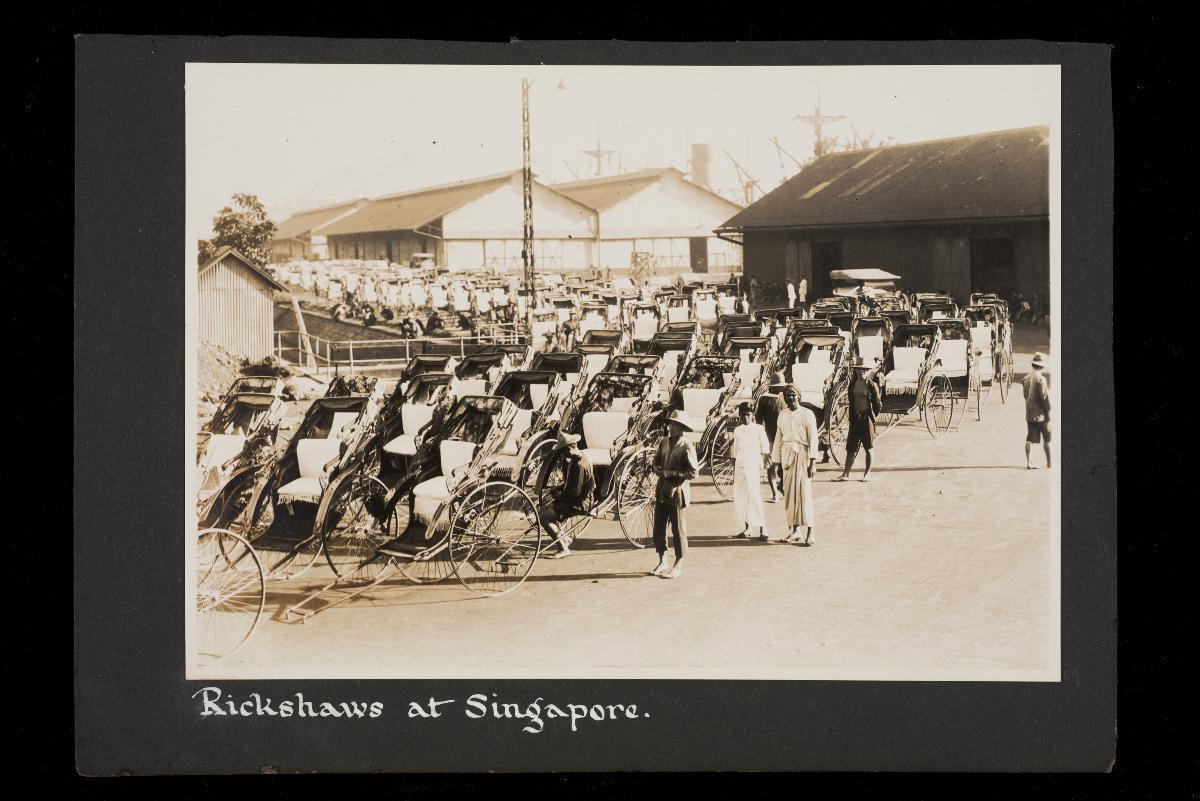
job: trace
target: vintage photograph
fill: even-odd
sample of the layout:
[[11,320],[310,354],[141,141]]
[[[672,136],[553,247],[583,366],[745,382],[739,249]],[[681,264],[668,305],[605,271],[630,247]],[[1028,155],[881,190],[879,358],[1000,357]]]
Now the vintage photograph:
[[796,679],[1055,682],[1060,680],[1060,440],[1059,386],[1061,121],[1058,65],[648,66],[187,63],[185,72],[187,425],[186,671],[187,679],[494,678]]

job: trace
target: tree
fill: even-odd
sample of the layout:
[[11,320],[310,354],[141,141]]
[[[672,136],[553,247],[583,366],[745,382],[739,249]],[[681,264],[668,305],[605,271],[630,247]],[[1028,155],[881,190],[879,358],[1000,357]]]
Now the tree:
[[265,208],[254,194],[235,194],[232,198],[232,206],[223,207],[213,219],[213,238],[199,242],[199,258],[201,265],[213,258],[220,249],[227,246],[235,248],[250,261],[260,268],[269,261],[271,244],[277,227],[267,216]]

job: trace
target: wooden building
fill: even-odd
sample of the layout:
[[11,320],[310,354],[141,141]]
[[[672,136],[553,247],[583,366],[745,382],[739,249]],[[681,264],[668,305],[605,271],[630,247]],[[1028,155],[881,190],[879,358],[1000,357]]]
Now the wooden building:
[[352,201],[300,211],[278,224],[271,248],[271,260],[276,263],[297,260],[330,259],[326,238],[322,229],[370,203],[367,198]]
[[717,228],[718,235],[742,244],[745,275],[768,285],[808,279],[808,300],[831,293],[829,271],[842,268],[879,268],[902,275],[902,286],[912,291],[946,291],[964,302],[971,291],[1020,292],[1027,296],[1049,292],[1049,129],[1040,126],[824,156]]
[[679,169],[667,167],[594,178],[554,185],[554,189],[597,211],[599,218],[599,259],[596,266],[616,270],[629,269],[635,253],[648,253],[657,273],[694,272],[730,272],[740,268],[742,254],[740,248],[714,236],[713,230],[742,207],[687,179]]
[[199,336],[201,340],[219,345],[232,352],[257,361],[272,354],[274,333],[274,292],[287,292],[285,287],[250,262],[233,248],[225,247],[210,261],[200,266],[198,272]]
[[[414,253],[434,253],[438,264],[454,270],[519,270],[522,264],[523,220],[522,170],[514,171],[374,198],[362,208],[321,228],[328,242],[330,259],[381,259],[404,265]],[[593,265],[597,215],[595,210],[535,181],[533,186],[535,263],[541,270],[582,269]]]

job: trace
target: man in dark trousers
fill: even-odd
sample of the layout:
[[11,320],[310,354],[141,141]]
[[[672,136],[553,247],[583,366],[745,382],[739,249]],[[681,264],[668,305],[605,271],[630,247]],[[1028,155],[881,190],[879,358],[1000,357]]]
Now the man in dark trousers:
[[1034,355],[1032,363],[1032,370],[1023,377],[1021,381],[1026,403],[1027,437],[1025,443],[1025,456],[1028,469],[1037,469],[1031,461],[1031,446],[1040,442],[1043,446],[1047,468],[1051,468],[1051,446],[1050,413],[1051,405],[1048,380],[1045,371],[1045,355],[1039,352]]
[[860,357],[855,357],[850,364],[852,376],[848,394],[849,427],[846,448],[846,460],[843,472],[835,481],[847,481],[859,447],[865,451],[865,470],[861,481],[868,482],[873,463],[872,454],[875,419],[881,409],[882,401],[881,394],[877,383],[869,378],[868,373],[877,365],[867,363]]
[[[681,411],[677,410],[667,420],[669,434],[659,440],[652,468],[658,479],[655,496],[653,536],[660,563],[650,573],[663,578],[672,579],[682,576],[682,561],[688,549],[684,510],[690,501],[689,482],[699,474],[699,463],[694,446],[683,437],[684,432],[694,430]],[[666,529],[669,522],[672,528],[675,559],[674,565],[668,568],[667,561]]]
[[539,509],[539,517],[547,531],[555,537],[553,544],[559,545],[559,552],[548,554],[548,558],[562,558],[570,555],[570,542],[567,533],[561,531],[559,524],[562,520],[588,513],[591,509],[595,484],[593,467],[588,458],[578,447],[580,435],[560,433],[557,440],[556,449],[565,451],[565,479],[561,493]]

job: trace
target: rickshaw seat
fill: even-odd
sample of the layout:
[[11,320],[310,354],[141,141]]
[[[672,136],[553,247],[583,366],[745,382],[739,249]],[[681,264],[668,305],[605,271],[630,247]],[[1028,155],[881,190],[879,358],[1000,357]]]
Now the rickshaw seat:
[[435,406],[422,404],[404,404],[401,408],[401,418],[403,433],[387,443],[382,450],[388,453],[402,455],[412,455],[416,453],[415,439],[419,430],[432,419]]
[[340,453],[340,442],[335,438],[326,438],[322,439],[306,438],[297,443],[296,455],[300,476],[277,490],[277,494],[282,499],[305,502],[319,503],[323,490],[320,480],[325,465]]
[[244,436],[232,434],[214,434],[209,439],[205,453],[205,462],[212,467],[218,467],[242,451],[246,440]]
[[356,421],[359,415],[354,412],[335,412],[328,436],[329,439],[336,440],[344,427]]
[[687,387],[682,389],[683,413],[694,430],[698,434],[704,431],[707,418],[709,413],[719,400],[724,389]]
[[723,296],[718,299],[718,303],[721,313],[728,314],[735,313],[736,305],[736,298],[729,296]]
[[535,383],[529,385],[529,393],[532,406],[539,409],[545,404],[549,393],[549,384],[543,383]]
[[807,363],[794,363],[791,372],[792,382],[803,392],[817,392],[823,394],[825,381],[833,373],[833,365],[827,362],[809,362]]
[[514,456],[518,454],[518,440],[532,425],[533,410],[527,410],[518,408],[515,415],[508,435],[504,443],[498,450],[498,454],[506,456]]
[[610,411],[625,413],[631,412],[637,398],[629,397],[617,397],[612,400]]
[[455,390],[454,394],[459,398],[472,395],[486,395],[487,379],[474,378],[476,379],[463,379],[455,381]]
[[611,465],[611,448],[614,442],[626,431],[629,421],[628,413],[614,411],[605,412],[588,412],[583,415],[582,420],[584,443],[587,447],[582,450],[593,465]]
[[634,338],[640,340],[650,340],[658,329],[658,320],[652,315],[643,315],[635,318],[633,334]]
[[717,318],[717,302],[714,300],[698,300],[695,305],[696,319],[700,321],[715,321]]
[[690,320],[688,307],[677,307],[669,307],[667,310],[667,314],[668,322],[686,322]]
[[936,357],[942,364],[934,368],[935,374],[947,376],[965,376],[968,371],[968,340],[941,340],[936,352]]
[[439,442],[439,457],[442,474],[418,483],[413,490],[414,498],[413,515],[429,522],[442,502],[450,496],[448,481],[454,470],[470,463],[477,447],[475,443],[453,440]]
[[859,356],[865,361],[869,363],[875,360],[882,360],[884,356],[884,341],[882,336],[860,336],[858,339],[858,348]]

